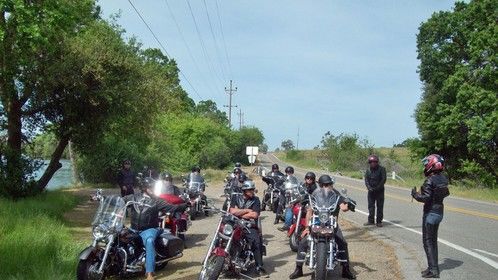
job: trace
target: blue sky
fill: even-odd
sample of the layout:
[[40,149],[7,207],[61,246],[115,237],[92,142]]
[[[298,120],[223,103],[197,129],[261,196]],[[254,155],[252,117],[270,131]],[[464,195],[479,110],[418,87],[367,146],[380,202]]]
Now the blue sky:
[[[323,134],[328,131],[335,135],[342,133],[356,133],[378,146],[390,146],[407,138],[417,136],[416,124],[412,116],[421,94],[421,85],[417,72],[416,36],[419,25],[437,11],[451,9],[454,1],[432,0],[410,1],[367,1],[359,0],[337,1],[306,1],[206,0],[189,0],[202,42],[200,40],[186,0],[136,0],[132,1],[196,90],[198,96],[184,79],[182,85],[196,102],[207,99],[213,99],[222,110],[229,100],[224,88],[232,78],[239,91],[233,96],[233,103],[240,106],[233,111],[243,110],[245,124],[261,128],[271,149],[277,148],[284,139],[292,139],[296,144],[298,127],[300,132],[299,148],[312,148],[319,143]],[[123,0],[100,0],[104,18],[120,11],[118,22],[127,32],[127,36],[135,35],[146,47],[160,47],[128,2]],[[238,128],[238,115],[232,112],[232,124]],[[208,13],[213,32],[209,26]],[[226,44],[226,54],[223,39]]]

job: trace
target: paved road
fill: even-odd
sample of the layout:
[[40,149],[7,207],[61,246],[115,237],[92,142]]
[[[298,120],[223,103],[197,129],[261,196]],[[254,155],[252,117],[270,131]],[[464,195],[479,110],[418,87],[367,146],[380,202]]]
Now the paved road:
[[[439,260],[441,272],[441,279],[498,279],[498,204],[489,203],[457,198],[449,196],[445,201],[445,213],[443,221],[439,229]],[[421,235],[422,204],[417,202],[411,202],[410,190],[387,185],[384,212],[385,224],[384,228],[368,227],[373,234],[395,246],[405,279],[420,279],[419,272],[426,268],[426,261],[422,246]],[[344,187],[348,190],[348,194],[358,202],[358,211],[364,215],[348,215],[346,218],[359,225],[367,221],[367,207],[366,190],[362,181],[340,176],[336,176],[337,183],[340,188]],[[285,168],[285,164],[272,154],[261,155],[259,159],[266,167],[274,161]],[[304,172],[308,171],[301,168],[295,168],[298,176],[304,176]],[[319,174],[323,173],[319,170],[315,170]]]

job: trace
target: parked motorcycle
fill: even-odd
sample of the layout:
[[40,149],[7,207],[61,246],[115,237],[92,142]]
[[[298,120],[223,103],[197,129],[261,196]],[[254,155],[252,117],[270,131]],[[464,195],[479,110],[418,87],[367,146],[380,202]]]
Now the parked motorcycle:
[[[330,191],[328,198],[311,196],[310,205],[313,211],[313,215],[310,222],[311,229],[308,238],[310,251],[307,259],[307,263],[310,269],[315,271],[315,279],[326,279],[327,273],[334,270],[339,262],[347,262],[344,251],[339,249],[334,237],[338,227],[336,216],[338,211],[340,196],[334,196]],[[357,203],[347,197],[344,190],[343,193],[349,206],[350,210],[354,211],[356,204]]]
[[[145,272],[145,250],[140,233],[124,226],[127,212],[127,207],[132,205],[140,207],[145,206],[144,202],[140,202],[132,201],[126,202],[119,196],[114,195],[110,196],[103,196],[100,189],[93,198],[99,200],[100,204],[92,224],[94,240],[91,245],[86,248],[80,253],[77,269],[77,280],[99,279],[114,275],[120,277],[124,277]],[[161,269],[165,267],[169,261],[182,257],[184,245],[181,239],[166,232],[161,234],[157,237],[155,242],[156,254],[156,265],[157,269]]]
[[[250,245],[244,237],[245,233],[249,232],[249,228],[253,225],[248,221],[239,218],[225,211],[220,211],[222,215],[219,222],[203,262],[203,265],[200,273],[199,280],[213,280],[217,279],[223,271],[227,272],[234,276],[243,276],[250,279],[252,278],[244,274],[254,263],[254,256]],[[262,241],[262,251],[265,255],[266,248]]]
[[276,212],[278,204],[279,196],[282,189],[282,186],[286,178],[280,176],[274,177],[276,176],[263,176],[262,179],[267,185],[267,187],[263,193],[263,199],[261,209],[263,211],[265,211],[267,206],[270,211]]
[[[159,217],[159,222],[160,228],[167,230],[172,234],[180,238],[185,242],[186,233],[188,229],[192,224],[189,213],[189,207],[183,212],[174,214],[169,212],[165,213]],[[167,203],[175,205],[182,204],[189,201],[189,196],[185,193],[178,195],[174,195],[167,191],[168,189],[167,185],[172,183],[167,181],[159,180],[156,181],[154,193],[160,198],[166,201]]]
[[293,216],[292,223],[286,235],[289,237],[289,245],[292,251],[297,252],[298,246],[301,239],[301,234],[303,230],[307,227],[306,218],[303,214],[305,210],[303,205],[307,202],[306,189],[301,185],[294,187],[290,192],[291,199],[289,202],[289,207],[291,207]]
[[207,201],[203,193],[206,187],[206,183],[204,179],[201,175],[197,174],[190,174],[188,178],[185,182],[185,187],[186,187],[185,191],[189,198],[191,204],[190,209],[190,219],[193,220],[201,213],[204,213],[205,217],[209,215],[209,209]]

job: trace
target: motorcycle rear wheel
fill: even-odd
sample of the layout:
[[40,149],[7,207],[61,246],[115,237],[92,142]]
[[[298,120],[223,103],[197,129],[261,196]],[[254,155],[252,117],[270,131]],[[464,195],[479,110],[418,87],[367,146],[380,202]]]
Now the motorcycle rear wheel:
[[104,274],[100,275],[100,278],[96,275],[92,275],[92,277],[90,277],[90,270],[92,267],[96,269],[100,266],[100,261],[94,257],[84,260],[80,260],[77,267],[77,280],[90,280],[88,279],[96,280],[100,280],[104,279]]
[[221,256],[213,255],[209,257],[205,266],[201,272],[199,280],[214,280],[218,279],[223,269],[225,258]]
[[325,280],[327,275],[327,255],[328,251],[326,242],[318,242],[316,248],[316,260],[315,275],[315,279],[318,280]]

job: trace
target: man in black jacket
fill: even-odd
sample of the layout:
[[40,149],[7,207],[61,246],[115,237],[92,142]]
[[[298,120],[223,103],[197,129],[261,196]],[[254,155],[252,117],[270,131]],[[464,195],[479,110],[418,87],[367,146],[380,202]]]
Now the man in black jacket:
[[384,199],[384,185],[386,181],[386,171],[384,167],[379,165],[379,159],[376,155],[372,155],[368,157],[369,168],[365,173],[365,184],[368,190],[368,209],[369,211],[368,222],[363,225],[373,225],[375,220],[375,209],[377,206],[376,224],[378,227],[382,227]]
[[135,173],[131,170],[131,161],[126,159],[123,163],[122,168],[119,172],[117,178],[118,185],[120,188],[122,197],[134,193],[134,186],[136,186],[136,177]]
[[139,232],[146,250],[145,266],[146,270],[147,280],[152,280],[155,267],[155,240],[161,231],[158,228],[158,217],[160,211],[174,213],[178,211],[183,212],[186,208],[188,204],[172,205],[167,203],[163,200],[156,197],[153,193],[154,181],[148,178],[145,178],[141,185],[142,192],[138,194],[132,194],[122,197],[126,202],[131,201],[142,202],[142,205],[135,204],[131,206],[131,229]]

